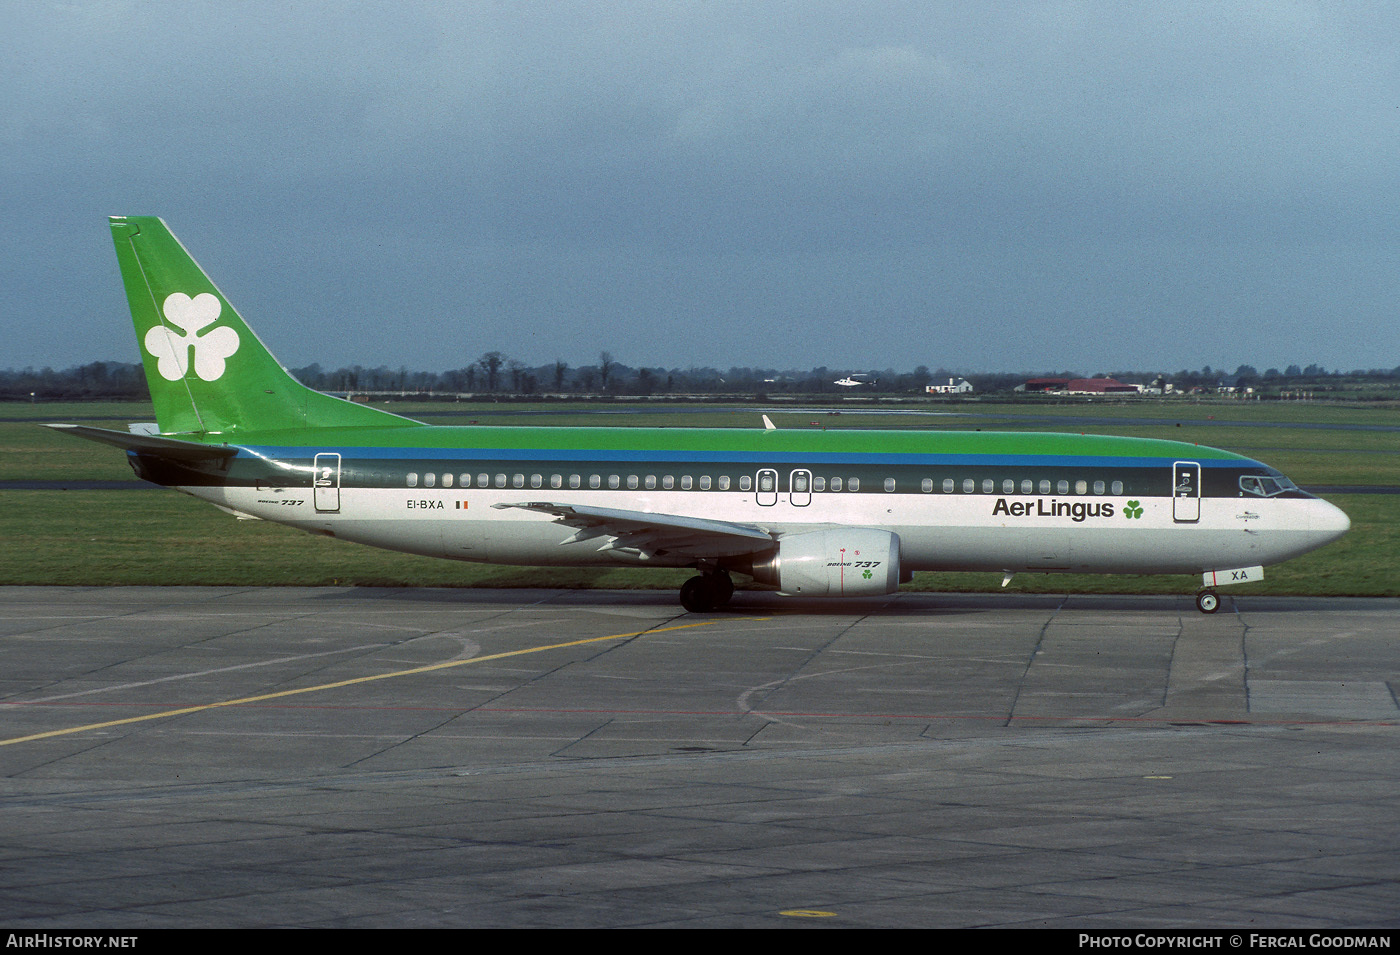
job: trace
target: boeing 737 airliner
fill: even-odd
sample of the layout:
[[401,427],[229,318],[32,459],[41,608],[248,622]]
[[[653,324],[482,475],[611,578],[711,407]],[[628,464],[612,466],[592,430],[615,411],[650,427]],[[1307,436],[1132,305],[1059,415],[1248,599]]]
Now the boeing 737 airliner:
[[794,596],[888,595],[921,570],[1205,575],[1197,606],[1208,614],[1219,606],[1214,586],[1260,579],[1263,568],[1333,542],[1350,528],[1347,516],[1262,463],[1226,451],[1162,440],[1048,434],[694,429],[437,427],[309,390],[283,369],[166,226],[156,217],[119,216],[110,222],[160,433],[126,433],[76,425],[51,425],[125,450],[137,475],[238,513],[373,546],[454,559],[528,565],[636,565],[695,568],[679,595],[686,610],[703,613],[728,602],[735,572]]

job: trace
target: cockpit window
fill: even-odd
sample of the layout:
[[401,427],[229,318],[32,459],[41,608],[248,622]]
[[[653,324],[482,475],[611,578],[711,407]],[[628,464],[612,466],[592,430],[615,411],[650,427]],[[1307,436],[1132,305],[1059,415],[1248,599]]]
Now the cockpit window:
[[1285,477],[1255,476],[1240,476],[1239,483],[1242,495],[1265,497],[1272,497],[1294,488],[1294,484]]

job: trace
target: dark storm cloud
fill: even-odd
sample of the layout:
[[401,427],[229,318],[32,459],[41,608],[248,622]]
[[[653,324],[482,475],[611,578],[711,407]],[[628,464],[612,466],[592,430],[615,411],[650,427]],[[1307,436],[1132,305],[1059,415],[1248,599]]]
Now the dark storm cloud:
[[[528,361],[590,362],[604,348],[628,363],[1006,369],[1323,365],[1346,368],[1396,365],[1396,281],[1397,27],[1388,7],[1359,4],[839,4],[594,3],[7,4],[0,148],[7,205],[24,236],[1,269],[0,303],[12,332],[6,366],[133,357],[102,215],[121,212],[162,214],[285,361],[454,367],[496,348]],[[56,316],[79,335],[52,335]]]

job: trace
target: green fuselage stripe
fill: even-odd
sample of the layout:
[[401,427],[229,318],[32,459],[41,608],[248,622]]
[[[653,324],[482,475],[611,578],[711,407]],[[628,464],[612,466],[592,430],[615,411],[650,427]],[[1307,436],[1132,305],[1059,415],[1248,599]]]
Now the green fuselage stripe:
[[147,461],[149,478],[163,484],[309,487],[316,454],[339,454],[338,486],[394,488],[458,487],[545,488],[633,491],[675,488],[744,491],[759,470],[772,469],[776,491],[789,494],[793,480],[813,479],[815,491],[839,489],[846,493],[1105,494],[1172,496],[1175,464],[1186,460],[1201,465],[1201,495],[1239,497],[1239,476],[1277,474],[1271,468],[1236,454],[1179,442],[1091,436],[993,433],[759,432],[669,429],[549,429],[432,427],[419,429],[327,429],[247,436],[233,462],[186,465]]

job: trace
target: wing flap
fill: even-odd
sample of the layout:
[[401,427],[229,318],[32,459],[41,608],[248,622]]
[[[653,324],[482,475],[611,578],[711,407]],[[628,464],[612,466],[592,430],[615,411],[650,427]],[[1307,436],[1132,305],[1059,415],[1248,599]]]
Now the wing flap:
[[560,544],[567,545],[607,538],[598,549],[623,551],[649,556],[708,558],[734,557],[758,552],[774,545],[774,537],[759,527],[704,518],[550,502],[519,502],[492,505],[499,509],[520,509],[553,516],[556,522],[576,529],[575,533]]

